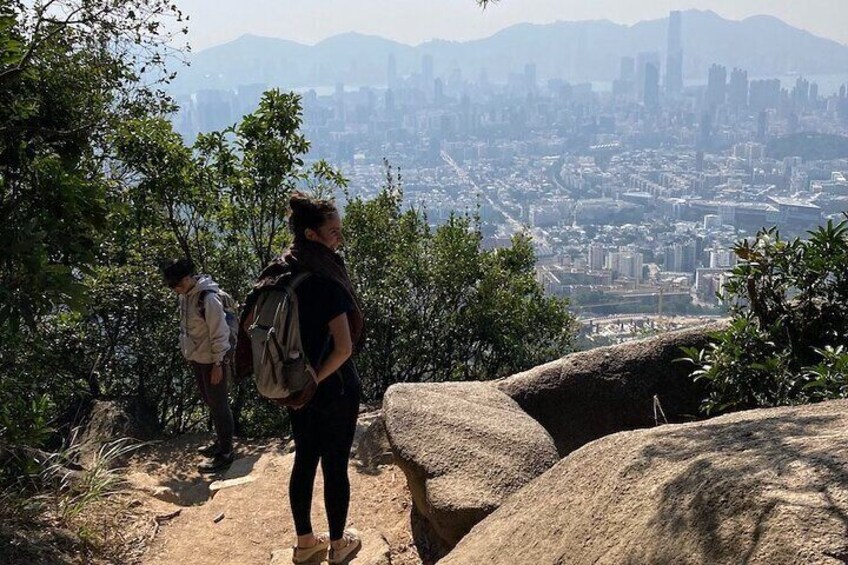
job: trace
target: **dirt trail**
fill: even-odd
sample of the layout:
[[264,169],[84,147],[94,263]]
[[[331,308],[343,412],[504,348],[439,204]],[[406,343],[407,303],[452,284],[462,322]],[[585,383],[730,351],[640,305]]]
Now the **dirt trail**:
[[[132,461],[128,469],[127,478],[133,488],[151,495],[150,506],[155,509],[160,526],[142,561],[145,565],[248,565],[273,563],[277,565],[291,563],[288,549],[294,542],[294,530],[289,508],[287,486],[294,455],[286,453],[283,442],[264,444],[238,444],[237,460],[228,472],[212,477],[203,477],[194,470],[200,459],[195,453],[203,438],[199,436],[184,436],[151,448]],[[352,497],[348,524],[363,533],[363,549],[351,565],[418,565],[422,563],[413,543],[410,524],[411,501],[402,471],[391,465],[381,466],[375,471],[366,471],[352,461],[350,470]],[[313,504],[313,525],[319,533],[327,528],[322,497],[323,483],[319,469]],[[242,484],[220,490],[210,496],[209,486],[214,480],[241,479]]]

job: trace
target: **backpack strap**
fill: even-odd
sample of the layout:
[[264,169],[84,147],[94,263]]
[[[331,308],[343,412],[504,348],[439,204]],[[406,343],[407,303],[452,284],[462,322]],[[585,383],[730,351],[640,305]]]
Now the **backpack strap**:
[[207,295],[211,293],[215,293],[216,291],[209,289],[204,289],[199,293],[198,302],[198,310],[201,318],[205,320],[205,299]]
[[289,288],[291,292],[294,292],[299,285],[306,279],[312,275],[312,273],[308,271],[304,271],[293,276],[291,281],[287,286],[286,284],[288,290]]
[[285,331],[286,351],[298,351],[302,350],[302,341],[300,332],[298,298],[295,292],[298,286],[305,280],[313,274],[309,271],[296,274],[289,283],[284,287],[287,294],[289,312]]

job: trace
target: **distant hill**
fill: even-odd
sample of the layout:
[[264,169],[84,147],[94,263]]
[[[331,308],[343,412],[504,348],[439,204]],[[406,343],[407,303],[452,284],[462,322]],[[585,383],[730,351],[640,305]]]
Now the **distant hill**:
[[[311,47],[285,40],[246,35],[229,43],[201,51],[190,56],[191,67],[182,69],[171,90],[179,94],[210,88],[235,88],[239,85],[261,83],[286,87],[327,86],[342,82],[348,85],[382,85],[386,83],[388,58],[394,54],[399,75],[421,73],[421,59],[424,54],[433,55],[435,76],[446,76],[458,68],[464,77],[476,80],[483,70],[492,82],[504,82],[510,73],[522,73],[526,63],[536,63],[538,79],[561,78],[574,82],[594,80],[608,81],[618,77],[621,56],[635,56],[641,52],[659,52],[664,64],[668,22],[666,18],[625,26],[606,21],[558,22],[546,25],[520,24],[505,29],[488,38],[465,42],[433,40],[414,47],[376,37],[352,33],[334,36]],[[748,70],[750,76],[778,76],[794,73],[810,75],[848,73],[848,46],[794,28],[774,17],[756,16],[740,21],[727,20],[710,11],[689,10],[683,13],[684,74],[688,78],[706,78],[709,65],[716,63]]]

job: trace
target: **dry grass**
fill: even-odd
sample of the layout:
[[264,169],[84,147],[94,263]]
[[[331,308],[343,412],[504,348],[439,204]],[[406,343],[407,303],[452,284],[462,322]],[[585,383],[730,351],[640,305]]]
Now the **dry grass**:
[[[142,508],[142,504],[130,495],[122,476],[122,470],[114,464],[143,445],[122,439],[102,445],[88,469],[81,469],[69,463],[77,458],[79,447],[70,446],[40,462],[40,471],[34,480],[19,481],[29,488],[9,487],[0,494],[0,563],[35,565],[72,564],[129,563],[138,562],[153,521]],[[32,492],[32,485],[38,485],[38,492]]]

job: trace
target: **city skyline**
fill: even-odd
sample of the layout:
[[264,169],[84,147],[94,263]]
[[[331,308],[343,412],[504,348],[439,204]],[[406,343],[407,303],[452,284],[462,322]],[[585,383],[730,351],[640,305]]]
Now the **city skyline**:
[[427,3],[404,0],[389,3],[367,0],[353,4],[339,0],[289,0],[282,2],[263,0],[245,0],[239,3],[239,13],[232,13],[232,2],[224,0],[182,0],[180,6],[189,17],[189,41],[195,51],[226,43],[246,34],[280,38],[311,45],[336,35],[352,32],[378,36],[409,45],[416,45],[435,39],[460,42],[485,38],[515,24],[524,23],[542,24],[563,21],[607,20],[624,25],[667,17],[670,11],[694,9],[714,11],[724,18],[738,20],[757,15],[769,15],[816,35],[848,45],[848,28],[841,24],[848,11],[842,0],[810,0],[802,11],[797,9],[797,3],[779,0],[712,1],[656,0],[635,6],[604,0],[591,3],[557,0],[503,0],[482,10],[471,0],[433,0]]

